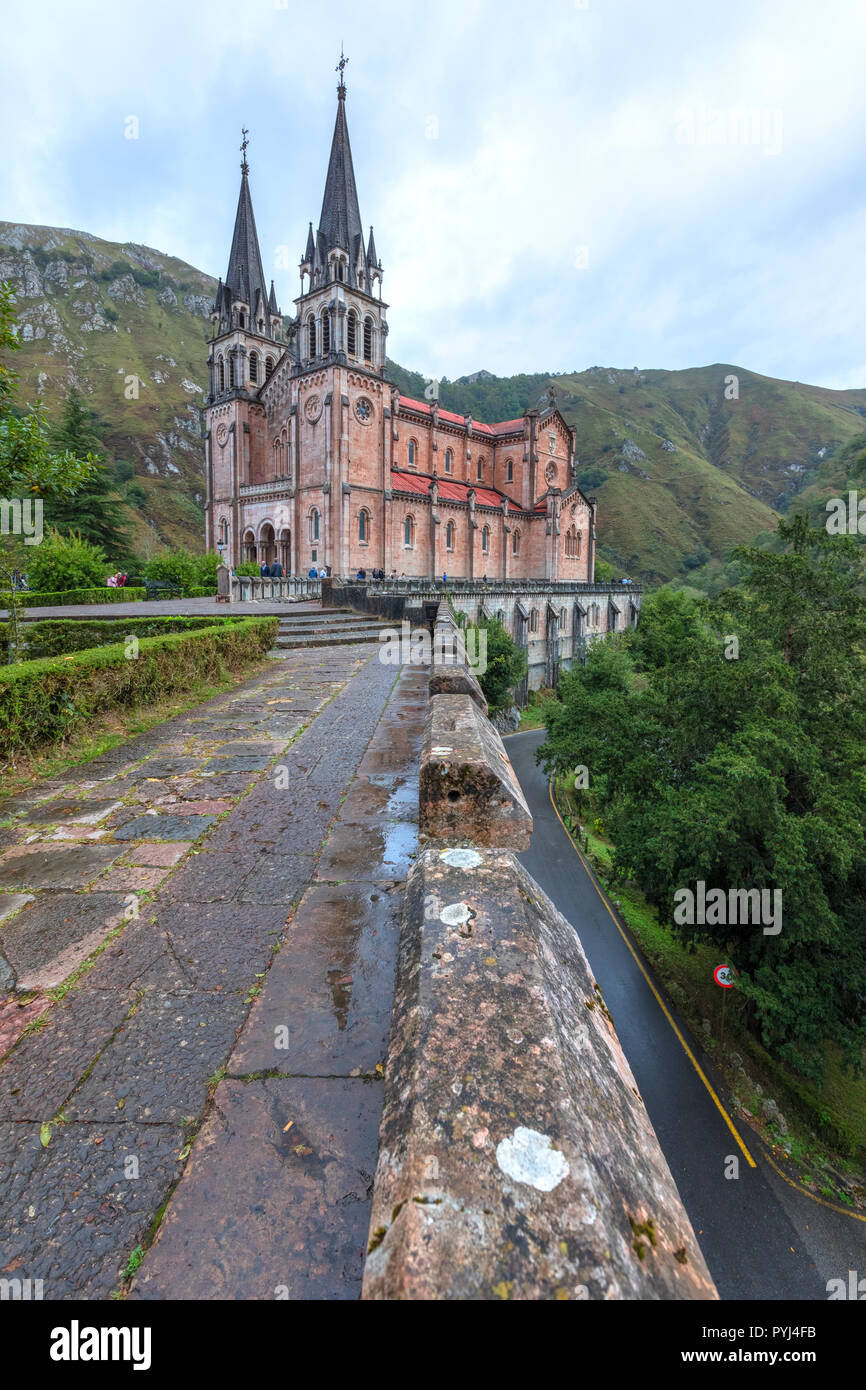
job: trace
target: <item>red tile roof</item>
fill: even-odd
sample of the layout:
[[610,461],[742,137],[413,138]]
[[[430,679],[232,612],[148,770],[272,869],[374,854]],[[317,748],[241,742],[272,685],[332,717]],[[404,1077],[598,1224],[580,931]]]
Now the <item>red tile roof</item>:
[[[518,432],[522,433],[524,425],[523,417],[512,420],[490,424],[474,421],[472,427],[473,432],[491,435],[501,435]],[[401,395],[398,400],[401,407],[425,414],[431,414],[431,407],[429,403],[423,402]],[[464,425],[464,416],[439,408],[439,420]]]
[[[432,482],[431,476],[393,470],[391,474],[393,487],[400,491],[425,495],[429,494]],[[441,478],[437,479],[440,499],[467,502],[471,484]],[[477,504],[484,506],[501,508],[504,494],[492,489],[481,486],[474,486]],[[517,511],[521,510],[520,505],[509,497],[509,509]]]

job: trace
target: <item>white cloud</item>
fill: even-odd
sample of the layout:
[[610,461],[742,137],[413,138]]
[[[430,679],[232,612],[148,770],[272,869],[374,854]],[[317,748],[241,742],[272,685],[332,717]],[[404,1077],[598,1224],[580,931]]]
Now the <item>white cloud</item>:
[[[285,306],[298,289],[295,274],[272,266],[275,246],[287,244],[293,265],[318,214],[332,127],[339,40],[348,52],[349,115],[363,219],[374,223],[391,309],[390,352],[406,365],[452,376],[483,366],[499,372],[570,369],[596,363],[685,366],[719,360],[830,385],[859,384],[864,372],[861,342],[866,296],[859,273],[865,214],[860,149],[866,101],[861,69],[866,10],[826,0],[818,21],[812,0],[731,0],[723,9],[677,0],[639,7],[630,0],[590,0],[586,9],[558,0],[505,8],[491,0],[443,0],[430,10],[377,0],[362,8],[337,0],[311,34],[308,6],[251,0],[241,9],[228,0],[109,7],[91,0],[73,8],[51,1],[19,12],[7,40],[7,84],[0,100],[6,135],[0,214],[11,219],[81,227],[100,235],[156,245],[216,274],[224,270],[235,207],[240,125],[250,126],[254,200],[263,252]],[[737,130],[736,112],[754,114],[763,144],[713,144],[713,132]],[[140,140],[123,140],[124,118],[139,116]],[[589,265],[576,267],[576,248],[586,246]],[[683,143],[683,112],[694,140]]]

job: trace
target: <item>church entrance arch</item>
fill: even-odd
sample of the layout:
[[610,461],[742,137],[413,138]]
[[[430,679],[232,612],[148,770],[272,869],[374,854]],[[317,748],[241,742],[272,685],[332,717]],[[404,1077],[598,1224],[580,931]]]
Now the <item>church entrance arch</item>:
[[273,524],[265,523],[261,526],[259,541],[259,553],[261,562],[270,565],[276,557],[276,545]]

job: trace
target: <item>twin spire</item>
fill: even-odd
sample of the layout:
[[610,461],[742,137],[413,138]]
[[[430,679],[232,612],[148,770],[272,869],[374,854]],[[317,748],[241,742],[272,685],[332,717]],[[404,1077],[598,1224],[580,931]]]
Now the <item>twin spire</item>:
[[[331,280],[331,253],[338,250],[346,253],[345,282],[370,294],[374,280],[381,277],[381,263],[377,260],[372,226],[366,245],[363,234],[346,116],[344,71],[348,61],[342,52],[336,70],[339,74],[338,105],[318,232],[310,225],[300,271],[309,275],[312,290]],[[272,280],[267,292],[249,185],[248,129],[242,128],[241,185],[227,273],[224,282],[220,280],[213,312],[219,316],[218,333],[242,326],[272,338],[280,319]],[[247,305],[248,323],[238,323],[238,305]]]

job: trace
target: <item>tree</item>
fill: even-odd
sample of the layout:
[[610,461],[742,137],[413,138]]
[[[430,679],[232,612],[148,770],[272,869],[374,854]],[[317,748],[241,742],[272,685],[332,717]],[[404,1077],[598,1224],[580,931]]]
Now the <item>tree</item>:
[[[10,660],[19,660],[18,620],[19,594],[14,582],[14,575],[29,568],[43,532],[42,506],[44,502],[74,490],[85,482],[94,467],[91,457],[81,457],[67,449],[52,447],[42,405],[22,411],[15,403],[17,375],[3,356],[0,360],[0,499],[14,519],[16,506],[21,515],[27,505],[27,534],[0,534],[0,586],[11,620]],[[20,349],[13,311],[11,286],[0,282],[0,354]]]
[[479,682],[492,712],[502,708],[511,700],[514,688],[527,672],[527,655],[525,650],[517,646],[504,627],[497,619],[478,619],[478,630],[486,634],[486,669],[478,675]]
[[92,544],[103,548],[115,562],[128,555],[130,545],[129,512],[101,455],[101,445],[94,429],[94,412],[84,405],[77,387],[71,385],[68,391],[61,418],[51,435],[54,446],[79,456],[87,455],[94,462],[90,475],[75,492],[60,497],[49,504],[50,523],[63,534],[76,534]]
[[[591,648],[585,667],[560,680],[561,705],[548,708],[548,736],[538,755],[548,769],[562,774],[584,763],[615,847],[615,871],[634,880],[683,941],[711,941],[738,970],[753,1026],[778,1056],[812,1079],[821,1080],[828,1040],[856,1067],[866,1041],[866,852],[866,611],[862,597],[866,563],[856,540],[832,537],[797,517],[779,524],[782,552],[740,547],[741,584],[710,601],[662,595],[644,606],[639,631]],[[702,881],[708,889],[781,891],[782,931],[767,935],[759,923],[677,922],[675,894]]]

